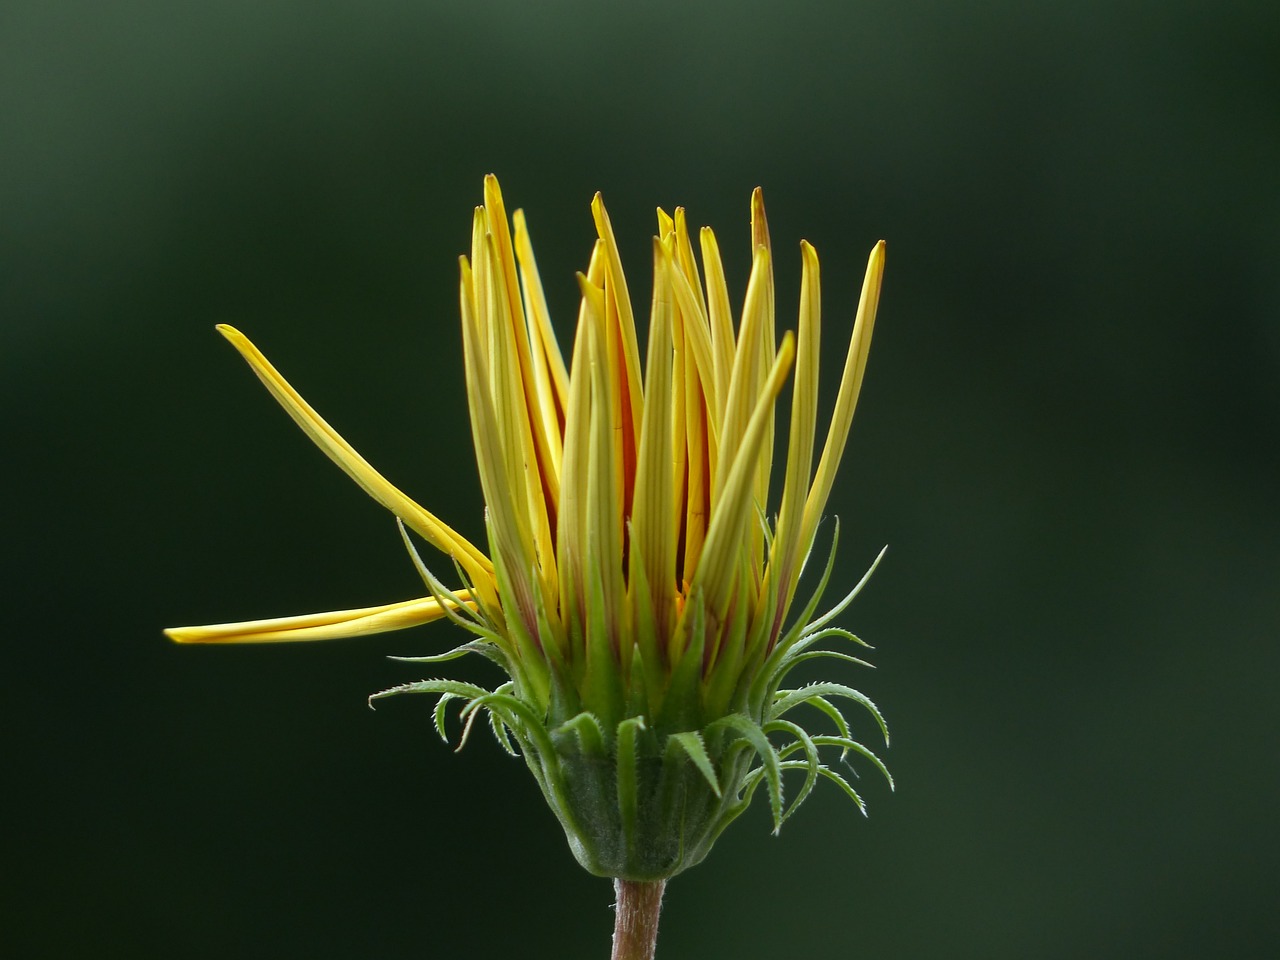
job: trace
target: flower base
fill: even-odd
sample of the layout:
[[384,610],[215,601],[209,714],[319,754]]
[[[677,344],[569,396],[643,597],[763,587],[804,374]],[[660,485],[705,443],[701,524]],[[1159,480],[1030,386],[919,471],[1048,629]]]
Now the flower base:
[[[684,753],[671,747],[669,738],[660,748],[658,737],[642,736],[631,774],[620,763],[616,752],[585,750],[574,734],[568,732],[556,738],[558,775],[554,786],[559,795],[548,797],[565,830],[570,847],[579,863],[593,875],[636,881],[655,881],[669,878],[701,862],[722,830],[738,814],[737,790],[723,791],[713,787],[705,775]],[[743,755],[721,773],[739,785],[748,772],[751,758]]]

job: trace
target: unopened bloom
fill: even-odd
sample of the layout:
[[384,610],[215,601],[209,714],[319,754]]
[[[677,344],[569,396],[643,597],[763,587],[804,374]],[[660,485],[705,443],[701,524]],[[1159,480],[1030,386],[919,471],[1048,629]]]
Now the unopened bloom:
[[[825,615],[813,616],[833,565],[835,543],[812,600],[797,605],[796,594],[843,453],[864,373],[881,284],[884,244],[871,251],[834,410],[815,468],[820,341],[819,266],[815,249],[803,242],[798,331],[775,338],[772,251],[760,190],[751,202],[752,268],[738,324],[734,320],[715,234],[703,227],[694,246],[682,209],[658,214],[647,340],[642,358],[632,304],[607,212],[598,194],[591,205],[598,236],[586,272],[578,274],[581,300],[570,363],[558,347],[522,212],[507,215],[496,179],[489,177],[473,222],[471,256],[461,258],[459,295],[470,423],[485,502],[488,551],[483,551],[387,481],[314,411],[241,332],[219,326],[282,406],[329,457],[413,532],[453,560],[459,585],[449,588],[421,560],[407,531],[404,538],[430,596],[384,606],[299,617],[166,631],[178,642],[230,642],[328,639],[396,630],[446,617],[472,634],[472,640],[440,656],[403,659],[433,663],[476,652],[497,663],[509,679],[493,689],[445,679],[424,679],[373,695],[436,694],[436,725],[444,736],[446,707],[459,700],[467,732],[484,711],[501,746],[524,757],[583,866],[597,874],[634,880],[664,879],[701,860],[723,828],[745,809],[758,785],[765,784],[776,828],[825,776],[863,805],[846,778],[819,755],[825,749],[859,754],[888,776],[880,760],[856,739],[837,702],[852,701],[864,707],[888,741],[883,716],[866,696],[838,682],[781,688],[792,666],[821,656],[863,662],[814,645],[830,637],[862,642],[832,623],[862,584]],[[776,400],[795,369],[781,494],[771,499]],[[831,732],[813,735],[791,717],[803,705],[824,716]],[[804,775],[794,799],[784,803],[783,773],[793,768]]]

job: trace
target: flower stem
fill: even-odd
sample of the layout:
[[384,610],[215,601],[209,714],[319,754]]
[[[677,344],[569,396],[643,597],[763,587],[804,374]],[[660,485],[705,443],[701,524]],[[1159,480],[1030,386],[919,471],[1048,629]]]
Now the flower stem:
[[647,882],[615,879],[616,913],[612,960],[653,960],[661,905],[666,880]]

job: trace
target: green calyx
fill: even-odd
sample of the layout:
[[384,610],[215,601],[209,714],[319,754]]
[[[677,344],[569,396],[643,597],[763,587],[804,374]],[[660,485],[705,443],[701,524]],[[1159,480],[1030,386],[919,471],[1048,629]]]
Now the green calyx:
[[[428,679],[396,686],[373,695],[369,701],[411,692],[436,695],[435,726],[447,742],[446,717],[450,704],[459,703],[463,744],[482,715],[503,750],[523,757],[558,820],[579,863],[594,875],[640,881],[667,879],[702,861],[726,826],[744,812],[762,783],[769,799],[775,833],[809,796],[820,779],[832,780],[865,813],[865,804],[840,768],[855,753],[879,770],[892,788],[893,779],[877,755],[856,739],[840,705],[851,701],[863,707],[888,745],[888,730],[880,710],[864,695],[843,683],[817,682],[785,690],[782,684],[795,665],[822,657],[870,666],[845,652],[817,647],[822,640],[843,639],[867,646],[850,632],[828,625],[863,588],[879,560],[841,602],[821,617],[812,617],[833,567],[835,540],[820,585],[799,619],[754,670],[747,671],[719,712],[708,713],[707,692],[716,678],[670,676],[655,711],[631,698],[607,699],[604,709],[583,709],[582,697],[566,696],[552,669],[549,684],[530,683],[522,666],[511,661],[485,633],[488,628],[481,620],[456,617],[477,639],[436,657],[396,658],[413,662],[438,662],[477,652],[503,667],[512,679],[493,689],[446,679]],[[791,716],[803,706],[831,730],[813,734]],[[793,770],[800,786],[787,801],[784,780]],[[443,588],[419,565],[433,592]]]

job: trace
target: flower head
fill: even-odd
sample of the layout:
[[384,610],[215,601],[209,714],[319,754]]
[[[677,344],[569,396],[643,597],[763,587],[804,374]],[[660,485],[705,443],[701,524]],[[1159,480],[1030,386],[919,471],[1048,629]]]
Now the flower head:
[[[447,679],[424,679],[375,694],[427,693],[437,696],[436,724],[443,736],[447,705],[460,700],[466,735],[483,710],[501,746],[524,757],[585,868],[602,875],[644,880],[668,877],[701,860],[721,831],[765,783],[776,828],[825,776],[863,804],[843,775],[820,759],[822,748],[858,753],[888,776],[878,757],[856,740],[836,700],[850,700],[865,708],[888,740],[883,718],[868,698],[840,683],[781,688],[791,667],[819,656],[864,662],[814,645],[832,637],[862,642],[831,623],[863,584],[825,615],[813,618],[832,560],[811,600],[793,616],[798,586],[844,449],[864,373],[885,262],[883,242],[872,249],[833,414],[815,468],[820,328],[818,258],[804,242],[798,329],[775,339],[772,249],[760,190],[751,196],[752,268],[739,322],[735,325],[715,234],[700,230],[697,256],[682,209],[658,213],[647,340],[642,358],[632,304],[609,219],[599,194],[591,204],[598,236],[586,272],[578,274],[581,300],[570,363],[557,345],[524,217],[518,209],[509,220],[496,179],[490,176],[473,220],[471,258],[460,257],[460,298],[468,408],[486,509],[487,553],[386,481],[310,407],[246,337],[231,327],[219,327],[286,410],[327,455],[396,516],[430,596],[385,606],[290,618],[166,631],[178,642],[233,642],[325,639],[391,631],[445,617],[472,634],[472,640],[442,655],[406,659],[434,663],[477,652],[495,662],[509,678],[494,690]],[[795,368],[782,490],[771,500],[776,401]],[[421,561],[409,530],[452,559],[460,584],[450,589]],[[834,727],[829,735],[812,735],[788,715],[802,705],[816,708]],[[789,805],[783,803],[783,772],[803,771],[803,782]]]

